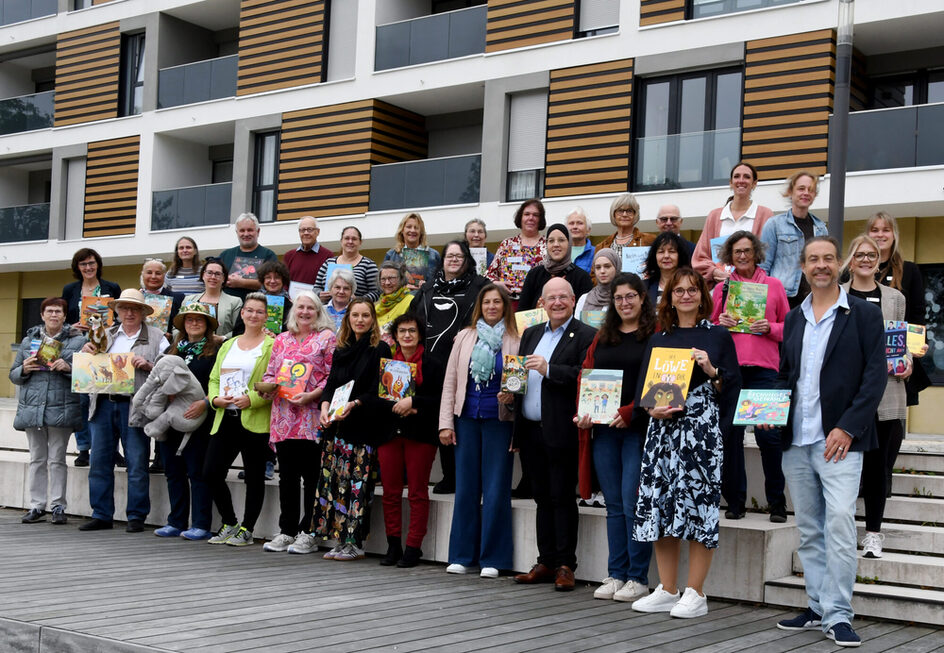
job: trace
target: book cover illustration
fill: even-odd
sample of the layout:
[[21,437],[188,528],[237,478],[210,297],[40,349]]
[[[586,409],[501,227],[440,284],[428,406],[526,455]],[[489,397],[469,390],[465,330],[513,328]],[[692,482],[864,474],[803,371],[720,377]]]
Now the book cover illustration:
[[717,264],[721,264],[721,251],[724,243],[727,239],[727,236],[719,236],[709,240],[709,246],[713,262]]
[[906,343],[908,351],[919,354],[926,343],[926,327],[922,325],[907,323]]
[[284,398],[292,398],[305,391],[306,385],[312,371],[312,365],[301,361],[297,362],[291,359],[283,359],[280,367],[276,375],[276,382],[279,386],[277,392],[278,396]]
[[309,291],[317,295],[317,293],[314,289],[314,285],[295,281],[290,281],[288,290],[289,298],[293,303],[297,298],[299,293],[303,291]]
[[581,312],[579,320],[595,329],[599,329],[602,325],[606,314],[606,310],[586,310]]
[[741,333],[751,333],[750,326],[756,321],[765,318],[768,285],[739,281],[730,281],[725,311],[736,321],[735,326],[729,327],[729,331]]
[[32,338],[30,344],[29,357],[35,357],[43,341],[39,338]]
[[283,326],[283,319],[285,303],[285,298],[281,295],[266,295],[267,309],[267,316],[265,328],[276,334],[281,333]]
[[244,373],[241,369],[222,368],[220,371],[219,390],[221,396],[226,396],[236,398],[246,395],[248,390]]
[[116,394],[131,395],[134,391],[134,368],[132,364],[132,353],[105,353],[93,354],[78,352],[73,355],[72,366],[72,392],[87,394]]
[[262,265],[263,259],[252,257],[236,256],[229,273],[241,279],[257,279],[258,268]]
[[470,247],[470,252],[474,261],[475,261],[477,275],[484,276],[488,268],[487,257],[488,252],[486,247]]
[[516,394],[525,394],[527,387],[528,370],[524,367],[526,360],[526,356],[506,355],[503,358],[503,364],[501,382],[501,391]]
[[345,269],[353,272],[353,265],[349,264],[332,262],[326,264],[326,272],[324,281],[325,285],[325,291],[330,290],[327,286],[335,270],[340,269]]
[[791,390],[757,389],[742,389],[739,394],[736,413],[732,423],[736,425],[755,425],[768,424],[778,426],[785,426],[789,415],[791,396]]
[[643,275],[646,265],[646,260],[648,256],[650,247],[648,246],[637,246],[633,247],[622,247],[622,258],[621,271],[639,275]]
[[593,424],[609,424],[618,414],[622,389],[623,370],[586,369],[581,372],[577,413],[580,417],[589,415]]
[[151,315],[145,317],[145,322],[148,326],[152,326],[159,329],[164,333],[170,332],[170,318],[173,301],[173,297],[158,294],[144,293],[144,299],[147,304],[153,308]]
[[408,397],[415,396],[415,381],[416,365],[412,363],[384,358],[380,358],[380,373],[379,394],[380,398],[396,401]]
[[328,409],[329,421],[334,421],[342,412],[345,405],[349,402],[354,383],[352,380],[337,388],[334,393]]
[[209,312],[213,317],[218,319],[217,312],[217,305],[204,302],[199,302],[202,306],[206,307]]
[[84,296],[81,298],[80,317],[80,325],[84,327],[90,327],[88,319],[91,315],[96,315],[101,318],[103,327],[107,328],[113,326],[114,322],[114,318],[113,313],[108,306],[108,302],[112,299],[110,296],[105,295],[100,297],[90,296]]
[[38,344],[35,354],[38,363],[44,367],[48,367],[50,363],[59,358],[63,345],[62,341],[57,340],[45,334]]
[[691,349],[654,347],[652,350],[645,378],[640,406],[644,408],[651,408],[667,406],[674,407],[684,407],[694,366]]
[[885,352],[887,364],[887,370],[889,374],[899,374],[905,372],[907,365],[907,339],[908,323],[903,321],[885,320]]
[[515,313],[515,319],[516,325],[519,335],[523,333],[527,328],[547,321],[547,315],[544,308],[536,308],[525,311],[519,311]]
[[401,252],[403,262],[407,269],[408,283],[417,286],[421,285],[425,280],[429,264],[429,252],[426,250],[404,247]]

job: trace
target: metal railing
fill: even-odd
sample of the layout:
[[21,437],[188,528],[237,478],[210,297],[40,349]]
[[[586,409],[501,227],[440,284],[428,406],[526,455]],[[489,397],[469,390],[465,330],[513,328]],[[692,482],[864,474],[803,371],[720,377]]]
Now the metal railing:
[[[923,166],[944,164],[944,103],[851,112],[849,116],[848,129],[847,172],[855,171]],[[830,116],[830,131],[834,117]]]
[[375,70],[383,70],[484,53],[485,49],[487,6],[481,5],[468,8],[377,26],[375,44]]
[[778,6],[798,3],[803,0],[689,0],[691,18],[701,18]]
[[634,190],[649,190],[726,185],[731,168],[740,159],[741,133],[740,127],[727,129],[641,138],[636,139],[635,158]]
[[232,188],[232,182],[221,183],[157,191],[152,192],[151,229],[155,231],[192,227],[228,224],[230,220],[230,212]]
[[40,129],[51,128],[54,123],[54,106],[55,90],[43,92],[0,100],[0,135],[4,135]]
[[158,108],[165,108],[236,96],[237,82],[238,54],[217,58],[165,68],[159,71],[158,84]]
[[475,154],[375,165],[371,167],[369,210],[386,210],[474,203],[479,203],[481,154]]
[[33,19],[58,14],[58,0],[0,0],[0,25],[7,25]]
[[49,231],[50,203],[33,204],[0,208],[0,242],[5,243],[28,241],[47,240]]

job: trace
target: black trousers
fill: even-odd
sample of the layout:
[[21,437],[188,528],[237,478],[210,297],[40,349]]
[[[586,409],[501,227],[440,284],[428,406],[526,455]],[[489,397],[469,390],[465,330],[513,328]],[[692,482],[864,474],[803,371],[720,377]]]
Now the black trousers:
[[575,570],[577,566],[576,555],[578,524],[578,510],[576,497],[578,449],[576,437],[570,447],[552,447],[545,444],[540,423],[520,418],[523,423],[520,444],[522,465],[530,480],[534,500],[537,505],[536,516],[536,535],[539,554],[537,562],[553,569],[565,565]]
[[[301,531],[310,533],[313,529],[312,521],[313,509],[321,467],[321,442],[305,439],[289,439],[275,443],[280,463],[279,482],[280,512],[279,525],[281,533],[293,537]],[[304,499],[300,508],[300,483],[304,481]],[[303,515],[299,522],[300,510]]]
[[904,436],[903,420],[894,419],[885,421],[877,421],[878,448],[864,453],[861,485],[865,508],[865,520],[866,530],[872,532],[880,532],[882,524],[888,491],[890,487],[892,470]]
[[237,456],[241,454],[245,472],[246,498],[242,526],[251,532],[262,509],[265,493],[265,464],[269,449],[268,442],[269,433],[253,433],[243,427],[238,413],[234,414],[226,409],[218,433],[211,435],[206,454],[204,476],[209,483],[215,504],[225,525],[234,525],[238,523],[226,478],[229,469]]

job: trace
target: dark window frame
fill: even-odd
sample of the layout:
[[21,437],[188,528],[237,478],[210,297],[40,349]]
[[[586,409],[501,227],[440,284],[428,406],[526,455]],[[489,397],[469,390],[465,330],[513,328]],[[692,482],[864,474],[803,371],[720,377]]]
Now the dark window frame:
[[[124,116],[139,115],[143,109],[137,111],[134,102],[137,89],[140,87],[143,101],[143,90],[144,82],[143,77],[140,73],[144,65],[144,56],[146,45],[145,31],[121,35],[121,49],[119,83],[118,116]],[[140,76],[142,81],[137,81]]]
[[[938,83],[944,74],[944,68],[938,67],[932,67],[885,75],[870,77],[868,81],[868,109],[896,108],[929,104],[929,85],[933,82]],[[879,85],[896,84],[894,83],[910,84],[913,88],[913,96],[910,104],[904,104],[878,103],[876,95]]]
[[[253,166],[251,210],[259,218],[260,222],[273,222],[277,220],[278,189],[279,156],[281,132],[277,130],[256,132],[253,136]],[[271,185],[260,183],[264,172],[263,167],[264,163],[265,141],[270,138],[274,138],[273,146],[275,150],[274,156],[275,168],[273,172]],[[260,210],[262,193],[272,190],[272,220],[263,220],[263,214]]]

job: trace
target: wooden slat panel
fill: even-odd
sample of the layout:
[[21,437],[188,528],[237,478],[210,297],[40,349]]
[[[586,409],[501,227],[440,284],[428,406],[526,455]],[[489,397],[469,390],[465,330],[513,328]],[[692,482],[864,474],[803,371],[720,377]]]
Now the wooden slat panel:
[[55,125],[58,126],[117,117],[118,109],[118,78],[120,62],[120,23],[113,22],[59,35],[57,42],[56,69]]
[[542,0],[531,2],[488,0],[487,19],[486,52],[492,52],[572,39],[576,24],[576,0]]
[[640,26],[644,26],[684,20],[685,18],[685,0],[640,0]]
[[140,142],[139,135],[118,139],[88,143],[83,237],[125,234],[133,234],[135,230]]

